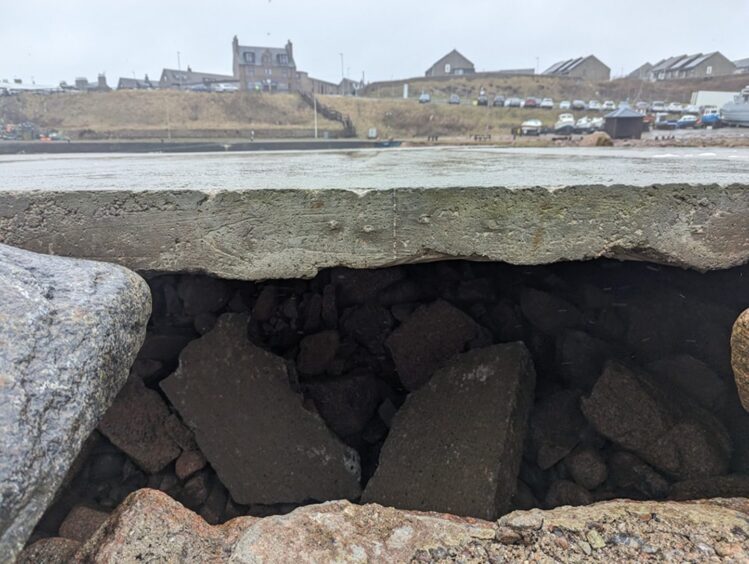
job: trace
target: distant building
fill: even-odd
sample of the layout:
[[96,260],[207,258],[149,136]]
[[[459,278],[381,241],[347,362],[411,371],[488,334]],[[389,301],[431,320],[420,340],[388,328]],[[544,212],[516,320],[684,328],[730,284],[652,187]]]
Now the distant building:
[[147,75],[142,79],[123,77],[118,80],[117,90],[151,90],[159,88],[159,83],[151,81]]
[[735,73],[740,74],[749,73],[749,58],[742,59],[733,61],[736,68]]
[[425,72],[425,77],[435,77],[455,75],[459,75],[474,74],[476,71],[473,63],[455,49],[440,59]]
[[299,80],[291,41],[287,42],[284,48],[249,46],[241,46],[236,35],[232,42],[234,79],[239,81],[240,89],[246,90],[281,92],[299,91]]
[[236,82],[233,76],[193,71],[188,65],[187,70],[163,69],[159,83],[159,88],[164,89],[193,89],[205,87],[208,88],[213,84],[229,82]]
[[102,91],[104,92],[112,90],[107,83],[106,75],[102,73],[97,76],[97,81],[93,83],[89,81],[86,77],[76,77],[73,87],[64,82],[60,83],[61,88],[69,90],[71,89],[86,92]]
[[650,74],[652,70],[654,65],[648,62],[645,63],[627,75],[627,79],[628,78],[643,80],[650,80]]
[[570,59],[558,62],[547,69],[542,74],[547,75],[573,77],[596,81],[610,80],[610,68],[593,55]]
[[732,74],[736,71],[736,65],[718,51],[705,54],[701,53],[689,55],[680,55],[667,58],[660,61],[654,65],[649,74],[649,79],[653,81],[685,79],[686,78],[707,78],[717,76],[724,76]]

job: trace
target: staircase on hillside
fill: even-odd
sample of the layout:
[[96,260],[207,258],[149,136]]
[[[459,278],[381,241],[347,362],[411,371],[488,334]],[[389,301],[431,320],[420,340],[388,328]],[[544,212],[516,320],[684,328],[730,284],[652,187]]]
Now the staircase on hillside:
[[341,123],[343,127],[343,137],[350,138],[357,137],[356,129],[350,117],[320,102],[319,100],[315,103],[314,95],[308,92],[300,91],[299,93],[302,99],[311,107],[316,108],[317,113],[329,120]]

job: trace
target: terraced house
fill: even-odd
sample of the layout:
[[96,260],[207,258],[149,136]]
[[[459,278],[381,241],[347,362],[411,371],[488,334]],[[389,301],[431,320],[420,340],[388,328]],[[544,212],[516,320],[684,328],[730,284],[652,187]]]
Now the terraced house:
[[234,76],[239,82],[241,90],[279,92],[299,91],[298,76],[293,51],[293,45],[289,40],[283,48],[272,47],[246,46],[240,45],[237,35],[233,40],[233,70]]
[[649,76],[651,81],[672,80],[691,78],[707,78],[715,76],[723,76],[733,74],[736,70],[736,65],[718,51],[705,54],[701,53],[689,55],[680,55],[667,58],[656,63],[650,71]]

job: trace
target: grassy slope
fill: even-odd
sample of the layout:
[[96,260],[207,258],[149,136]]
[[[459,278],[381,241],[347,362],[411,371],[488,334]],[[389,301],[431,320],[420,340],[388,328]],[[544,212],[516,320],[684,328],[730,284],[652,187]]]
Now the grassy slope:
[[[115,91],[106,93],[38,95],[34,94],[0,98],[0,117],[11,122],[31,121],[43,127],[66,129],[123,130],[165,129],[168,119],[172,128],[191,129],[225,129],[238,128],[279,129],[312,128],[314,123],[313,111],[296,95],[285,94],[199,93],[172,91]],[[339,129],[339,125],[319,117],[320,128]]]

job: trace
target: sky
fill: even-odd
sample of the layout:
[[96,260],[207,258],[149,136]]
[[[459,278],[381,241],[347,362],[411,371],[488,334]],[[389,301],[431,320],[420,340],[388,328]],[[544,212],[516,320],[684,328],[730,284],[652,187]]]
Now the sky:
[[0,0],[0,79],[22,78],[26,83],[53,84],[85,76],[92,80],[102,71],[113,86],[121,76],[158,78],[163,67],[177,68],[179,56],[181,67],[200,71],[231,74],[231,39],[237,34],[242,45],[281,46],[292,39],[297,68],[317,78],[338,82],[343,72],[351,78],[372,81],[418,76],[454,47],[474,62],[478,71],[538,67],[541,71],[560,60],[594,53],[611,68],[614,77],[630,71],[647,61],[653,62],[671,55],[719,50],[732,60],[749,57],[749,0],[721,0],[713,2],[690,0],[629,0],[625,2],[574,0],[431,0],[427,1],[377,0]]

